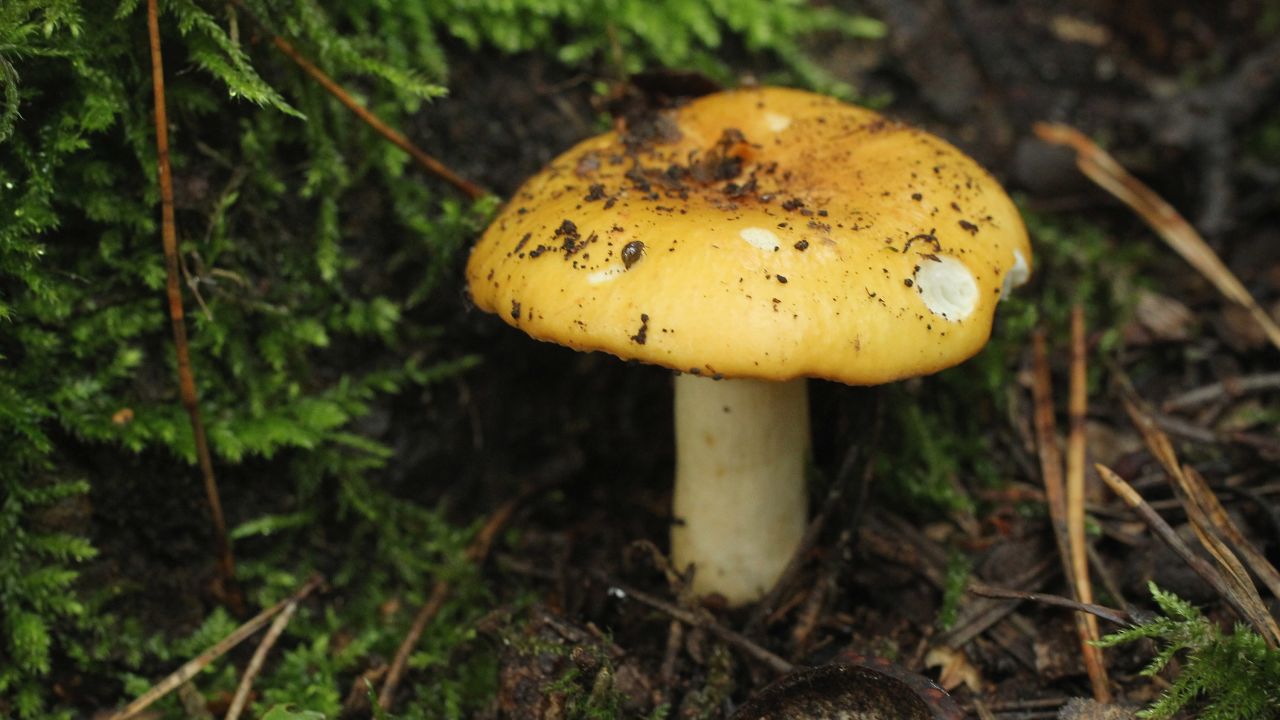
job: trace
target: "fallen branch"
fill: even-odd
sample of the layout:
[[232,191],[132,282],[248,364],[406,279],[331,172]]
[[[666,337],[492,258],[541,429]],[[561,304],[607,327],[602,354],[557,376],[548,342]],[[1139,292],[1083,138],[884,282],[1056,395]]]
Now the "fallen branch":
[[110,716],[108,720],[127,720],[136,716],[148,707],[192,678],[210,664],[265,626],[269,621],[292,603],[298,603],[323,584],[323,578],[317,575],[311,578],[291,596],[264,610],[203,652],[183,665],[121,710]]
[[147,12],[154,100],[155,136],[161,204],[161,232],[167,279],[166,288],[177,362],[181,402],[187,412],[192,429],[195,449],[202,475],[214,531],[218,570],[223,599],[234,616],[244,615],[244,602],[235,580],[235,562],[228,536],[210,451],[200,409],[199,400],[191,364],[179,275],[179,266],[170,157],[163,60],[160,40],[157,0],[148,0]]
[[1280,348],[1280,328],[1188,222],[1170,205],[1147,186],[1131,175],[1111,156],[1074,128],[1062,124],[1035,123],[1034,132],[1042,140],[1052,144],[1069,146],[1076,152],[1078,168],[1094,182],[1133,209],[1173,249],[1205,277],[1228,299],[1246,308],[1276,348]]

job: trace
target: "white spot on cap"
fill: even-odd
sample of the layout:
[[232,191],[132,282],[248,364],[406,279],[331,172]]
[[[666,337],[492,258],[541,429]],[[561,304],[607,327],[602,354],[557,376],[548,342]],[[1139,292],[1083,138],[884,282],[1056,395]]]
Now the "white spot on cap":
[[767,111],[764,115],[764,120],[767,127],[774,132],[781,132],[789,127],[792,121],[791,117]]
[[622,265],[613,265],[592,273],[587,276],[587,282],[592,285],[596,285],[611,281],[626,272],[626,267]]
[[776,234],[767,228],[754,227],[750,227],[741,230],[738,235],[749,244],[759,249],[769,251],[777,251],[780,247],[780,241]]
[[1025,258],[1021,251],[1015,249],[1013,252],[1014,256],[1014,264],[1007,272],[1002,282],[1001,296],[1001,300],[1007,297],[1013,289],[1026,283],[1030,275],[1030,270]]
[[959,321],[969,316],[977,306],[979,295],[977,282],[965,264],[951,256],[941,255],[937,261],[924,260],[915,274],[915,284],[927,308],[933,313],[951,321]]

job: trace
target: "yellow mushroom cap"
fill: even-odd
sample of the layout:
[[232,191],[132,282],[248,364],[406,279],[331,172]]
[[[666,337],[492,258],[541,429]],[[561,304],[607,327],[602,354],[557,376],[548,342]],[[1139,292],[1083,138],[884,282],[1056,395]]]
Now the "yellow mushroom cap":
[[957,149],[935,136],[828,97],[790,89],[756,87],[707,95],[622,133],[612,132],[579,143],[523,185],[474,247],[466,270],[474,304],[539,339],[701,374],[778,380],[812,376],[852,384],[873,384],[934,372],[972,357],[986,343],[1000,296],[1027,279],[1032,256],[1025,229],[1014,205],[991,175]]

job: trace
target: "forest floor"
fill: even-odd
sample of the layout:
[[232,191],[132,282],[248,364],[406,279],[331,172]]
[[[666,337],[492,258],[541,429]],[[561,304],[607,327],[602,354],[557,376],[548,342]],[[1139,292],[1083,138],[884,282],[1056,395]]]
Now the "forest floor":
[[[1038,601],[983,598],[972,584],[1070,597],[1075,579],[1060,559],[1046,498],[1045,458],[1036,427],[1048,417],[1087,440],[1088,560],[1098,605],[1151,610],[1150,581],[1197,605],[1218,622],[1241,620],[1222,593],[1175,554],[1091,469],[1098,462],[1129,482],[1193,546],[1196,539],[1178,496],[1125,409],[1125,398],[1173,440],[1180,459],[1200,472],[1250,542],[1274,561],[1280,559],[1280,388],[1274,348],[1250,316],[1177,255],[1131,210],[1079,173],[1072,152],[1036,140],[1033,122],[1060,121],[1104,143],[1121,163],[1184,214],[1273,318],[1280,307],[1280,107],[1280,9],[1269,3],[1125,2],[977,2],[973,0],[871,0],[867,5],[890,29],[880,42],[820,36],[809,49],[822,65],[888,113],[950,139],[1001,178],[1026,212],[1039,267],[1012,318],[1000,317],[988,356],[938,376],[879,389],[812,383],[815,483],[812,515],[823,518],[794,573],[762,605],[734,611],[684,599],[665,564],[673,463],[670,372],[534,341],[467,305],[459,272],[428,310],[457,348],[483,357],[481,365],[434,389],[427,405],[405,401],[385,413],[398,456],[386,481],[406,498],[444,506],[459,524],[476,525],[514,499],[482,564],[490,605],[475,642],[498,656],[499,690],[486,715],[517,718],[569,717],[594,703],[639,717],[666,703],[684,717],[722,717],[780,676],[782,668],[882,658],[895,663],[886,678],[921,674],[947,687],[967,718],[1105,717],[1066,707],[1072,697],[1094,698],[1073,612]],[[594,82],[533,55],[518,61],[477,57],[454,65],[450,96],[426,108],[407,134],[454,169],[504,197],[555,155],[602,127]],[[1172,679],[1140,676],[1154,646],[1141,642],[1104,651],[1113,702],[1135,707],[1152,702]],[[1074,429],[1067,411],[1071,306],[1085,304],[1088,411]],[[94,510],[108,515],[100,545],[126,558],[109,529],[165,513],[100,496]],[[204,572],[193,571],[145,613],[202,605]],[[877,703],[908,703],[864,717],[927,717],[908,682],[906,695],[885,694]],[[142,544],[192,558],[199,552],[164,536]],[[1049,355],[1037,362],[1031,327],[1044,327]],[[1051,405],[1036,404],[1032,389],[1048,373]],[[429,671],[410,671],[403,685],[425,682]],[[743,68],[743,77],[765,78],[767,69]],[[1102,634],[1123,627],[1102,619]],[[974,391],[999,384],[997,397]]]

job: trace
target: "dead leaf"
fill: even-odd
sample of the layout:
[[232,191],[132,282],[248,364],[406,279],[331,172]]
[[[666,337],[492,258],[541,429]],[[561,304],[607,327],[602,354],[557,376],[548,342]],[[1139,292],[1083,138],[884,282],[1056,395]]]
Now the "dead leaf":
[[942,687],[949,692],[962,684],[966,685],[973,693],[982,693],[983,683],[980,672],[968,659],[964,652],[947,646],[935,646],[929,650],[925,658],[924,663],[927,668],[941,668],[938,683]]
[[1165,342],[1185,341],[1190,337],[1192,328],[1196,321],[1196,316],[1185,304],[1169,296],[1146,290],[1139,292],[1135,309],[1135,319],[1151,336],[1153,340]]

